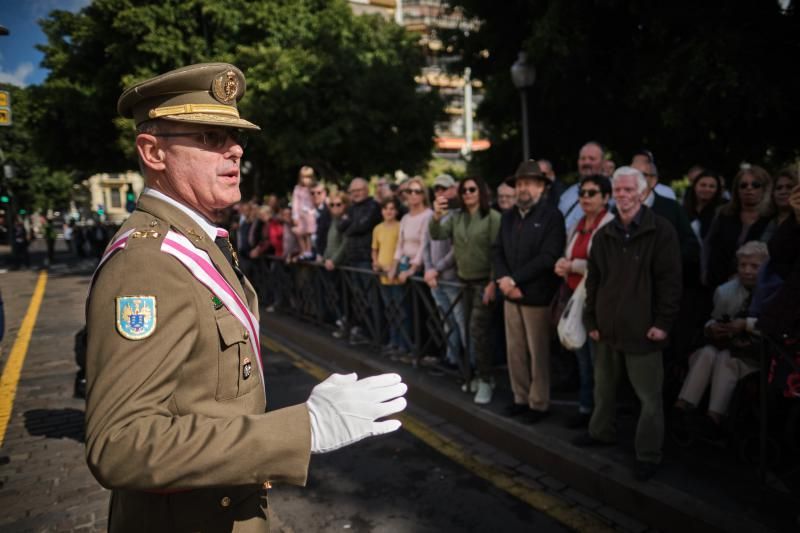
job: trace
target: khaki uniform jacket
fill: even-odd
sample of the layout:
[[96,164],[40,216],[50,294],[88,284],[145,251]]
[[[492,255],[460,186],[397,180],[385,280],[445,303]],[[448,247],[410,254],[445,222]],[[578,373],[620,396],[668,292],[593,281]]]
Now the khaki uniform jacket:
[[[225,307],[216,306],[209,289],[197,280],[181,262],[159,249],[168,230],[179,232],[208,254],[216,268],[258,317],[256,292],[247,280],[243,287],[213,240],[187,214],[154,197],[142,196],[137,209],[119,231],[135,229],[124,249],[113,254],[96,275],[87,306],[88,329],[86,434],[87,458],[90,469],[102,485],[113,490],[109,522],[110,532],[268,531],[265,481],[305,484],[310,454],[310,423],[305,404],[266,413],[264,385],[245,328]],[[141,340],[128,340],[116,328],[116,298],[122,296],[153,296],[156,301],[156,325],[153,334]],[[252,371],[245,379],[245,359],[252,361]]]

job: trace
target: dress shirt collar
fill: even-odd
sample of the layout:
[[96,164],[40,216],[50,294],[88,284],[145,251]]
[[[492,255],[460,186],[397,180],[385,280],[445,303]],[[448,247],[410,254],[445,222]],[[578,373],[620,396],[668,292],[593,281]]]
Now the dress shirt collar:
[[215,240],[218,234],[216,226],[210,222],[203,216],[194,210],[174,199],[159,191],[152,188],[146,187],[141,194],[154,197],[167,203],[175,207],[185,213],[202,228],[205,233],[210,237],[212,241]]

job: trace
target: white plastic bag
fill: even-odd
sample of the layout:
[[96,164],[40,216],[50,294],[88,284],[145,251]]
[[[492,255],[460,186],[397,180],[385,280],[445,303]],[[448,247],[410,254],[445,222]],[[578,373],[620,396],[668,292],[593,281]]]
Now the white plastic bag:
[[585,276],[584,276],[567,303],[561,315],[557,328],[557,332],[561,343],[566,349],[574,351],[582,347],[586,343],[587,333],[583,321],[583,312],[586,298],[585,281]]

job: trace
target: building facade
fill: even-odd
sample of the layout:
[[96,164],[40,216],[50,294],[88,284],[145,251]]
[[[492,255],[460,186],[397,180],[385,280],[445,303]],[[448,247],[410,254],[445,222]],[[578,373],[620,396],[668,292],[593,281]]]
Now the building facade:
[[129,216],[129,212],[126,208],[128,193],[133,193],[133,198],[137,199],[144,187],[144,180],[139,173],[132,171],[122,173],[107,173],[95,174],[83,182],[84,187],[89,191],[90,210],[103,216],[112,223],[121,223]]

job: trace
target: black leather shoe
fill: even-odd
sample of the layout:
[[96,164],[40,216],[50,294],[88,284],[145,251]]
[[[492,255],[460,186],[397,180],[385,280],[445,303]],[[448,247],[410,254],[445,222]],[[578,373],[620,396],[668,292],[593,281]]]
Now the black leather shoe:
[[550,415],[549,411],[533,410],[532,408],[525,416],[525,421],[530,424],[536,424],[545,418]]
[[574,429],[587,428],[589,424],[591,417],[591,413],[577,413],[577,414],[570,416],[565,423],[565,427],[570,429]]
[[634,471],[634,475],[636,480],[641,482],[645,482],[651,479],[656,473],[660,466],[658,463],[647,462],[636,460]]
[[580,447],[595,447],[612,446],[616,444],[615,442],[604,441],[602,440],[596,439],[587,432],[573,438],[571,442],[574,445]]
[[511,403],[505,407],[504,412],[506,416],[515,417],[527,413],[529,410],[528,406],[524,404]]

